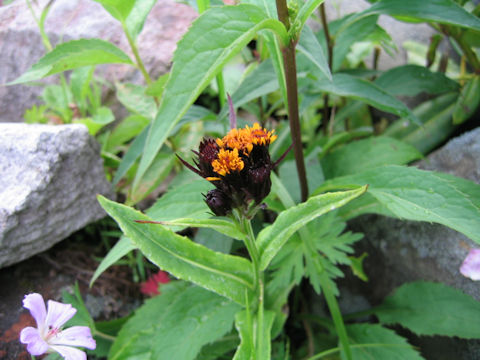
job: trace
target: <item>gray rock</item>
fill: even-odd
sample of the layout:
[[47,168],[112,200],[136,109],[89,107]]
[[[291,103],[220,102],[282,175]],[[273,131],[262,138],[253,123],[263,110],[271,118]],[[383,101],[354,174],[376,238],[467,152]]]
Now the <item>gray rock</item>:
[[[373,215],[364,215],[349,222],[349,228],[354,231],[365,233],[365,238],[357,244],[357,252],[361,253],[365,251],[369,254],[364,263],[369,282],[365,283],[350,278],[347,284],[342,284],[356,289],[353,293],[362,293],[372,304],[378,304],[397,287],[407,282],[422,280],[441,282],[465,292],[480,301],[480,284],[462,276],[459,269],[470,248],[478,246],[462,234],[441,225],[422,222],[407,221]],[[480,127],[452,140],[440,149],[434,152],[425,159],[417,164],[418,168],[448,173],[480,183]],[[438,360],[457,359],[477,359],[480,352],[480,345],[479,341],[441,338],[435,337],[417,337],[412,341],[421,347],[425,358]]]
[[49,248],[72,233],[92,222],[101,219],[106,215],[96,200],[96,194],[102,194],[113,198],[113,191],[104,174],[103,163],[99,155],[99,145],[90,135],[84,125],[68,125],[58,126],[3,123],[0,127],[0,217],[0,268],[20,261]]
[[[45,29],[53,45],[59,44],[60,40],[65,41],[82,38],[99,38],[112,42],[133,58],[128,42],[122,31],[120,23],[111,17],[100,4],[94,1],[68,0],[55,0],[45,23]],[[13,80],[29,69],[45,52],[38,29],[24,1],[16,1],[7,6],[0,7],[0,50],[2,57],[0,64],[0,85]],[[178,41],[196,16],[195,11],[186,5],[176,3],[174,0],[163,0],[157,2],[148,17],[143,30],[138,39],[139,52],[149,73],[154,79],[168,70],[172,55]],[[37,102],[43,88],[22,85],[7,87],[0,87],[0,122],[22,121],[23,112]],[[100,75],[110,81],[125,81],[140,83],[144,80],[138,70],[129,65],[105,65],[99,69]],[[46,82],[55,82],[56,76],[46,78]],[[41,10],[48,1],[39,0]],[[37,13],[41,12],[37,7]]]

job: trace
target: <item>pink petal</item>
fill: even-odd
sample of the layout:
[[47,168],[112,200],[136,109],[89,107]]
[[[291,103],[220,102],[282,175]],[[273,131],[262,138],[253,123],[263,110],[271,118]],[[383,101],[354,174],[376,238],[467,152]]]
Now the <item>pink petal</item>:
[[31,327],[27,327],[21,330],[20,336],[20,340],[23,344],[27,344],[27,349],[30,354],[35,356],[41,355],[47,352],[49,346],[42,338],[38,330],[38,329]]
[[85,352],[70,346],[62,346],[52,345],[51,348],[57,352],[67,360],[85,360],[87,359],[86,354]]
[[46,320],[46,324],[53,328],[58,329],[74,316],[77,310],[69,304],[65,304],[50,300],[48,302],[48,308]]
[[86,326],[74,326],[60,332],[57,336],[54,337],[48,342],[52,345],[60,345],[75,346],[84,347],[92,350],[96,348],[96,343],[91,334],[90,328]]
[[38,329],[42,332],[45,325],[46,313],[45,303],[43,298],[41,294],[35,293],[25,295],[23,302],[23,306],[30,311],[31,315],[33,316],[36,321]]
[[464,276],[476,281],[480,279],[480,249],[471,249],[469,253],[463,262],[460,268],[460,271]]

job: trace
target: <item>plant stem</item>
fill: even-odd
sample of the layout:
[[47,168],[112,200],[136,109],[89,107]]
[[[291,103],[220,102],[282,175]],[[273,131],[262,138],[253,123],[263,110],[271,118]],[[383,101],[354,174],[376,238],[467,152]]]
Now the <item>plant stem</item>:
[[[322,26],[323,28],[327,46],[327,58],[329,69],[332,70],[333,60],[333,42],[329,32],[328,22],[326,16],[325,3],[320,4],[320,11]],[[328,135],[329,124],[330,120],[329,104],[329,96],[326,92],[323,97],[324,102],[323,113],[323,123],[322,121],[324,135]]]
[[97,330],[96,329],[94,335],[105,339],[113,342],[117,339],[115,338],[117,337],[109,335],[104,333]]
[[[290,35],[290,40],[288,45],[283,48],[283,54],[287,92],[289,120],[298,176],[301,190],[301,198],[302,202],[306,201],[308,197],[308,188],[301,136],[301,130],[299,118],[298,101],[298,92],[296,68],[295,49],[296,43],[294,38],[296,34]],[[289,31],[290,25],[286,0],[276,0],[278,17]]]
[[222,70],[220,70],[220,71],[216,76],[216,81],[217,83],[219,100],[220,108],[223,108],[226,102],[225,89],[223,74]]
[[[256,317],[256,324],[252,323],[251,326],[252,335],[254,336],[255,355],[255,359],[262,360],[257,357],[264,353],[264,349],[270,345],[265,343],[265,340],[263,335],[265,323],[264,310],[264,275],[259,266],[259,253],[256,245],[255,236],[252,228],[250,219],[244,215],[240,213],[240,223],[246,235],[246,239],[245,243],[254,267],[254,275],[255,289],[258,302],[256,309],[256,314],[252,318]],[[249,308],[250,312],[255,309]]]
[[144,78],[147,85],[151,85],[152,81],[147,71],[146,70],[142,60],[140,57],[137,46],[134,40],[128,30],[125,23],[122,22],[122,27],[126,36],[131,49],[134,56],[138,68],[141,72]]

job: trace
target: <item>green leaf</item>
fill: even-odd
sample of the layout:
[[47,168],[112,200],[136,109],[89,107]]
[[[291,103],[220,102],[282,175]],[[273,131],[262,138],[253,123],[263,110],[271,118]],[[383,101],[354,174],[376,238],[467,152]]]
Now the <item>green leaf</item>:
[[[267,95],[275,91],[279,88],[276,74],[272,63],[270,59],[265,60],[245,78],[234,93],[232,95],[232,99],[233,103],[236,108],[240,107],[245,104],[264,95]],[[217,118],[219,121],[226,117],[228,113],[228,103],[222,109]]]
[[139,158],[142,153],[148,133],[149,125],[142,130],[142,131],[134,140],[127,151],[124,155],[120,164],[115,174],[114,178],[112,182],[115,187],[118,183],[128,171],[134,164],[137,159]]
[[67,304],[71,304],[77,311],[74,317],[69,320],[67,324],[69,326],[87,326],[91,329],[93,334],[95,333],[95,323],[93,319],[89,313],[82,298],[78,283],[75,283],[73,295],[65,290],[62,291],[62,301]]
[[296,47],[297,50],[305,55],[317,68],[324,76],[330,80],[332,80],[332,75],[328,63],[321,46],[312,30],[307,26],[305,26],[302,31],[299,42]]
[[419,123],[419,121],[406,105],[376,85],[368,81],[345,74],[338,73],[333,75],[333,83],[326,80],[317,81],[311,85],[313,85],[314,90],[324,92],[332,93],[338,95],[360,100],[381,110],[383,110],[405,118],[415,123]]
[[324,172],[325,178],[329,179],[341,176],[353,174],[369,168],[390,164],[403,165],[422,158],[422,154],[412,146],[403,142],[384,136],[379,136],[360,140],[349,143],[334,150],[325,156],[322,160],[322,167]]
[[480,19],[467,11],[453,1],[449,0],[430,0],[426,1],[410,0],[405,0],[401,1],[395,0],[382,0],[374,4],[369,8],[356,16],[361,17],[373,14],[384,14],[397,17],[398,19],[408,21],[417,21],[436,22],[444,24],[448,24],[470,29],[480,30]]
[[272,30],[285,40],[287,35],[283,24],[276,20],[268,19],[261,9],[252,5],[244,4],[236,6],[214,7],[203,13],[192,25],[189,30],[179,42],[174,57],[170,77],[165,86],[162,100],[156,117],[149,132],[144,151],[134,183],[134,187],[138,186],[141,178],[143,176],[172,130],[201,92],[212,80],[226,62],[242,49],[255,35],[259,30],[268,29]]
[[422,282],[415,282],[402,285],[377,308],[375,313],[383,324],[399,324],[419,335],[431,335],[454,336],[469,339],[480,339],[480,322],[477,321],[480,310],[480,302],[465,294],[460,291],[440,283]]
[[130,111],[136,114],[141,115],[149,119],[153,119],[156,113],[157,108],[155,102],[153,98],[145,94],[145,87],[133,84],[116,83],[116,94],[119,101]]
[[260,339],[256,341],[261,341],[268,346],[261,347],[262,351],[261,353],[256,353],[252,331],[257,325],[257,318],[249,318],[249,314],[245,310],[236,314],[235,319],[235,326],[239,334],[241,341],[240,346],[238,347],[233,360],[250,360],[255,359],[270,360],[271,329],[273,324],[275,313],[271,311],[265,311],[264,315],[263,334],[259,335]]
[[354,175],[336,178],[328,181],[315,191],[314,195],[327,190],[350,188],[369,183],[369,194],[375,197],[376,201],[386,208],[388,213],[384,214],[379,207],[366,208],[365,212],[378,213],[388,215],[393,214],[398,217],[410,220],[433,222],[445,225],[462,233],[469,237],[475,242],[480,243],[480,197],[480,186],[470,181],[446,174],[425,171],[410,167],[387,165],[363,171]]
[[141,133],[149,123],[149,119],[145,117],[138,115],[130,115],[122,120],[113,130],[109,135],[106,143],[104,149],[110,152],[115,153],[120,149],[116,149],[121,147]]
[[137,248],[128,237],[122,236],[118,242],[114,246],[103,259],[95,271],[94,275],[93,275],[89,285],[91,287],[97,278],[107,269],[131,251]]
[[155,189],[159,186],[162,181],[166,179],[171,172],[176,160],[175,156],[172,153],[163,151],[158,153],[154,161],[145,174],[140,183],[137,187],[130,192],[128,200],[134,203],[137,203],[142,200]]
[[303,27],[307,20],[317,7],[321,5],[325,0],[307,0],[302,6],[299,11],[296,19],[295,20],[296,26],[298,31],[301,31]]
[[464,87],[461,92],[459,97],[455,105],[453,115],[453,120],[454,124],[460,124],[469,119],[473,115],[474,115],[480,104],[480,76],[476,76],[468,82]]
[[253,272],[251,263],[247,259],[215,252],[171,231],[161,225],[155,224],[138,224],[135,220],[152,221],[147,216],[129,207],[114,202],[100,196],[99,201],[102,206],[118,223],[122,230],[142,252],[148,259],[164,270],[169,272],[180,279],[184,279],[218,293],[241,304],[245,304],[246,296],[253,288]]
[[220,233],[208,228],[200,228],[196,233],[194,239],[195,242],[205,246],[212,250],[223,253],[228,254],[232,251],[233,239]]
[[112,360],[135,359],[150,360],[165,359],[194,360],[202,347],[222,337],[232,329],[235,313],[241,309],[238,305],[202,288],[191,286],[184,282],[176,282],[162,286],[162,294],[146,301],[145,305],[139,308],[123,327],[112,347],[108,357]]
[[455,129],[452,123],[452,115],[455,102],[457,98],[457,94],[446,94],[423,103],[413,110],[414,114],[419,118],[422,124],[420,127],[403,118],[397,120],[386,129],[384,135],[396,138],[414,146],[423,154],[427,154],[444,142]]
[[235,334],[231,334],[224,337],[210,344],[204,346],[201,351],[198,355],[196,359],[199,360],[218,360],[222,359],[222,356],[229,352],[234,350],[238,347],[239,343],[239,337]]
[[[202,194],[207,192],[214,187],[207,181],[203,179],[196,179],[168,190],[165,194],[158,199],[152,207],[147,210],[148,216],[157,221],[170,221],[179,218],[184,218],[205,219],[210,217],[209,209],[204,200]],[[168,227],[175,231],[180,231],[186,227],[180,225]]]
[[101,129],[106,125],[114,121],[115,119],[114,115],[110,108],[101,106],[103,107],[98,108],[95,114],[90,118],[83,118],[74,121],[77,123],[82,123],[88,128],[89,132],[92,136],[96,134]]
[[280,213],[274,223],[264,228],[259,234],[257,240],[260,256],[260,266],[263,271],[289,238],[298,230],[317,217],[342,206],[357,197],[363,194],[366,190],[366,186],[362,186],[357,189],[349,191],[325,194],[311,197],[305,202],[290,208]]
[[127,18],[131,11],[136,1],[134,0],[93,0],[99,3],[116,19],[123,23]]
[[165,225],[171,225],[173,226],[178,225],[188,227],[209,228],[215,230],[220,233],[238,240],[245,240],[245,234],[238,230],[237,226],[230,221],[230,220],[218,218],[203,219],[181,218],[177,218],[177,219],[161,222]]
[[423,358],[407,341],[406,339],[396,334],[393,330],[387,329],[377,324],[355,324],[347,326],[347,331],[350,341],[353,359],[358,360],[384,359],[393,360],[422,360]]
[[142,30],[146,19],[151,10],[157,1],[158,0],[135,0],[133,7],[128,15],[126,19],[126,26],[131,37],[135,40]]
[[415,96],[422,92],[425,92],[429,94],[438,94],[458,91],[459,87],[457,83],[447,77],[442,73],[438,72],[432,72],[426,67],[415,65],[406,65],[402,66],[396,67],[382,74],[375,80],[375,84],[383,89],[393,95],[400,95]]
[[47,76],[72,69],[88,66],[111,63],[121,63],[133,65],[132,61],[124,52],[114,45],[108,42],[98,39],[82,39],[71,41],[57,45],[53,50],[44,56],[25,73],[15,80],[7,84],[9,85],[18,84],[38,80]]

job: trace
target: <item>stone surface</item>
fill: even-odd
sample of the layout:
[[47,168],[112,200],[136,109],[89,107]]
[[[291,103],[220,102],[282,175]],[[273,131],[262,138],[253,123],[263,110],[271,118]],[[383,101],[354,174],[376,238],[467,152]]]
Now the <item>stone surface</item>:
[[104,217],[105,213],[96,200],[96,194],[102,194],[113,198],[113,190],[105,178],[102,160],[99,155],[99,145],[88,133],[87,129],[82,125],[65,125],[61,126],[35,125],[5,123],[0,125],[0,211],[0,268],[20,261],[49,248],[72,233],[92,222]]
[[[82,38],[100,38],[114,43],[133,58],[126,38],[123,33],[120,23],[111,17],[100,4],[94,1],[76,0],[55,0],[45,23],[45,29],[52,43],[57,44],[61,39],[65,41]],[[157,2],[148,17],[143,30],[138,39],[139,52],[150,75],[154,78],[168,70],[176,44],[196,16],[195,10],[172,0],[163,0]],[[2,57],[0,64],[0,84],[13,80],[29,69],[45,52],[38,29],[24,1],[16,1],[11,4],[0,8],[0,50]],[[43,88],[22,85],[7,87],[0,87],[0,122],[21,122],[25,110],[37,102]],[[139,83],[143,81],[140,72],[131,66],[123,65],[107,65],[96,72],[110,81],[126,81]],[[40,0],[37,12],[49,1]],[[56,80],[54,76],[47,78],[47,83]]]
[[[349,222],[350,230],[364,233],[366,237],[357,244],[356,248],[358,255],[365,251],[369,254],[364,263],[366,272],[370,280],[366,283],[351,278],[342,286],[348,286],[355,295],[362,294],[374,305],[378,304],[397,287],[407,282],[422,280],[441,282],[465,292],[480,301],[480,284],[462,276],[459,269],[470,248],[479,246],[462,234],[441,225],[422,222],[406,221],[374,215],[364,215]],[[448,173],[480,183],[480,127],[454,139],[417,164],[418,168]],[[478,359],[480,355],[480,342],[438,337],[413,337],[413,344],[420,346],[426,359],[445,360],[454,359]]]

